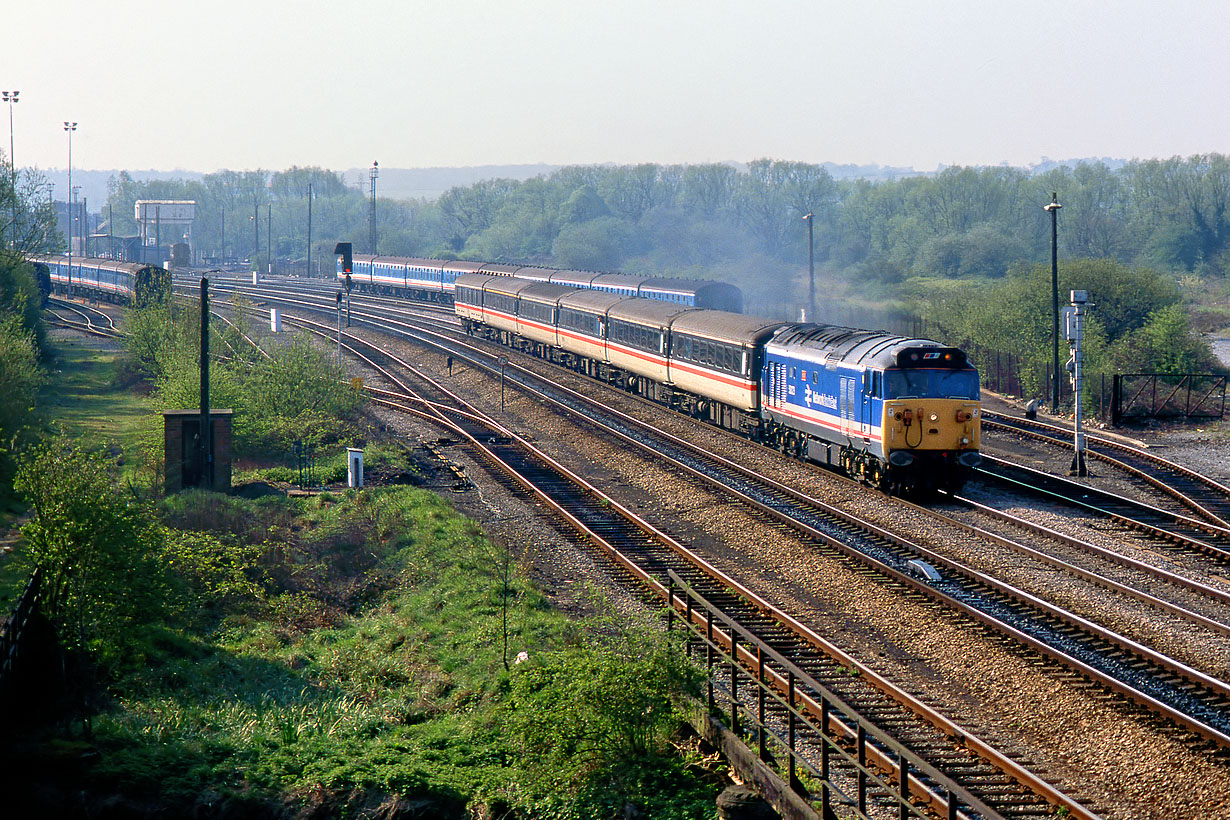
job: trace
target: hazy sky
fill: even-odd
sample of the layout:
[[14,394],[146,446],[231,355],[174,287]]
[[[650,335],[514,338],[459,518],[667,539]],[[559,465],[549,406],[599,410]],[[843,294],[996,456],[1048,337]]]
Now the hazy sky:
[[1224,0],[1158,2],[1071,0],[879,0],[743,2],[716,0],[343,0],[287,2],[219,0],[14,0],[3,13],[0,88],[22,92],[14,113],[16,162],[47,169],[67,166],[66,118],[80,123],[72,144],[75,169],[281,169],[292,165],[413,167],[529,163],[688,163],[761,158],[912,166],[923,171],[949,164],[1031,164],[1045,157],[1161,157],[1230,150],[1230,4]]

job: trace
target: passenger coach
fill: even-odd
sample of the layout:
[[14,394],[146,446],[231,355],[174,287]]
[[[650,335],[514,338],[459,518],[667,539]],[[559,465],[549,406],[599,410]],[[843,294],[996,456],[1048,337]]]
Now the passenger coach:
[[[357,254],[353,256],[351,284],[359,289],[434,300],[447,299],[453,295],[457,276],[479,273],[527,281],[548,282],[585,290],[595,290],[627,297],[640,297],[684,306],[742,312],[742,293],[737,287],[724,283],[693,279],[651,278],[627,274],[555,269],[546,267],[463,261],[452,261]],[[336,270],[338,281],[345,281],[346,274],[339,257]]]
[[130,304],[152,298],[160,298],[169,292],[171,280],[169,272],[163,268],[153,265],[108,259],[73,256],[70,268],[68,256],[55,255],[32,255],[26,258],[35,267],[38,279],[52,292],[68,293],[70,286],[73,294],[119,303]]

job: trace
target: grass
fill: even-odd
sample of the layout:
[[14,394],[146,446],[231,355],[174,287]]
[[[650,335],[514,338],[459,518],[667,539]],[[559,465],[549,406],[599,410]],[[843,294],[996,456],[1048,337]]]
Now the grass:
[[[191,520],[193,504],[208,504],[211,518],[232,523],[215,535],[226,540],[238,531],[298,534],[298,544],[264,558],[268,575],[291,580],[270,587],[267,600],[236,608],[213,630],[198,634],[162,627],[153,631],[127,676],[113,684],[117,707],[96,719],[93,730],[103,756],[89,777],[92,783],[144,798],[178,802],[209,794],[280,797],[313,793],[407,795],[429,801],[445,816],[459,816],[468,803],[524,803],[534,793],[539,816],[597,817],[624,798],[642,802],[660,817],[707,817],[720,786],[711,772],[692,768],[685,757],[654,757],[648,768],[619,759],[620,775],[575,771],[571,787],[543,786],[530,753],[505,731],[511,702],[537,696],[525,677],[576,650],[592,656],[595,640],[558,613],[515,570],[508,587],[508,661],[524,650],[531,662],[506,669],[503,651],[503,552],[435,494],[401,486],[346,494],[336,499],[224,500],[203,493],[173,502],[172,519]],[[376,595],[356,589],[348,600],[335,595],[346,583],[335,576],[337,565],[350,566],[354,580],[384,590]],[[656,779],[648,795],[622,795],[626,785]],[[623,662],[617,654],[589,661],[606,670]],[[289,577],[270,564],[276,560],[296,569]],[[317,585],[313,573],[331,580]]]
[[[515,568],[505,586],[505,552],[435,494],[399,485],[296,499],[273,495],[255,499],[189,491],[158,502],[160,523],[181,535],[176,572],[187,573],[175,588],[192,590],[163,620],[140,625],[99,682],[105,707],[93,717],[90,745],[64,737],[62,726],[46,727],[31,761],[99,752],[90,766],[33,766],[31,781],[54,793],[161,806],[165,815],[212,810],[221,802],[267,815],[294,806],[317,817],[374,814],[399,801],[425,817],[526,816],[578,819],[617,816],[632,801],[648,816],[685,819],[714,816],[714,799],[726,781],[691,753],[675,754],[662,731],[678,725],[674,711],[628,705],[626,695],[648,689],[646,659],[657,654],[661,637],[641,626],[579,623],[556,612]],[[47,417],[73,437],[111,447],[131,478],[137,462],[129,457],[161,442],[151,401],[116,383],[121,355],[84,341],[58,343],[53,378],[43,397]],[[576,751],[612,722],[614,701],[628,714],[654,714],[657,743],[652,753],[603,745]],[[401,480],[416,470],[402,447],[376,444],[364,448],[367,474]],[[345,476],[344,453],[321,455],[317,475]],[[277,479],[277,467],[236,474],[237,482]],[[592,693],[575,704],[565,695],[584,686]],[[508,609],[508,649],[505,657],[503,615]],[[529,662],[505,666],[525,651]]]
[[54,341],[52,359],[48,364],[49,378],[39,397],[40,408],[44,416],[73,437],[110,447],[116,452],[136,453],[149,438],[154,410],[151,400],[131,388],[119,386],[118,380],[122,351],[105,349],[101,343],[88,338]]

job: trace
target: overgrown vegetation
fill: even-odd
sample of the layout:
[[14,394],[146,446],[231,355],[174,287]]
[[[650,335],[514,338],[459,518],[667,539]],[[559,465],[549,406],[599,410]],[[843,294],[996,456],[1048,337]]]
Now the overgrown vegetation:
[[[710,817],[722,778],[678,749],[681,709],[698,690],[698,674],[656,629],[609,615],[592,622],[572,622],[555,613],[515,570],[504,585],[504,552],[432,494],[408,488],[355,491],[336,498],[250,500],[189,491],[152,506],[119,489],[107,460],[60,439],[34,449],[22,468],[20,487],[32,503],[28,559],[68,578],[70,591],[58,618],[74,653],[89,654],[91,675],[71,678],[90,690],[69,700],[94,705],[92,744],[101,756],[79,779],[62,770],[64,794],[176,807],[256,805],[293,812],[310,805],[340,816],[377,803],[413,805],[427,816],[462,817],[485,806],[490,816],[602,818],[620,814],[629,803],[651,817]],[[504,657],[501,610],[507,604],[509,656]]]
[[[1105,259],[1072,261],[1060,268],[1059,289],[1063,306],[1070,289],[1086,289],[1093,307],[1087,318],[1084,352],[1088,374],[1155,372],[1179,374],[1221,370],[1205,338],[1196,333],[1183,305],[1180,289],[1173,280],[1152,269],[1131,267]],[[1044,375],[1051,360],[1051,273],[1048,265],[1016,270],[1002,279],[965,286],[935,280],[919,284],[917,296],[942,337],[973,350],[976,359],[980,351],[1010,351],[1020,358],[1020,374],[1027,389],[1035,394],[1045,393]],[[1061,340],[1063,360],[1069,356],[1066,343]]]
[[45,343],[45,332],[40,313],[41,301],[31,268],[16,255],[6,249],[0,251],[0,489],[0,503],[7,504],[11,499],[10,487],[14,473],[13,454],[27,441],[36,422],[35,410],[38,391],[44,380],[42,365]]
[[[236,303],[234,327],[214,324],[211,330],[210,402],[212,407],[233,409],[233,448],[238,455],[284,455],[296,440],[309,447],[342,446],[354,439],[356,422],[363,405],[362,396],[343,382],[343,373],[333,358],[304,335],[292,335],[289,341],[271,342],[265,357],[241,336],[248,328],[242,303]],[[144,381],[153,386],[155,401],[162,408],[190,408],[200,406],[200,363],[199,308],[170,302],[151,304],[131,311],[126,324],[126,369],[132,379]]]

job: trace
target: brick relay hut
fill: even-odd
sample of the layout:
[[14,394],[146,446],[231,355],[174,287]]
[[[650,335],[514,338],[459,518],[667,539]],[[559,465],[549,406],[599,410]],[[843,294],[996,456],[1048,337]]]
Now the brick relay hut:
[[[200,410],[164,410],[165,493],[171,494],[188,487],[208,486],[200,467],[199,458]],[[232,409],[216,409],[210,411],[210,424],[213,473],[212,490],[227,493],[231,487],[231,453]]]

